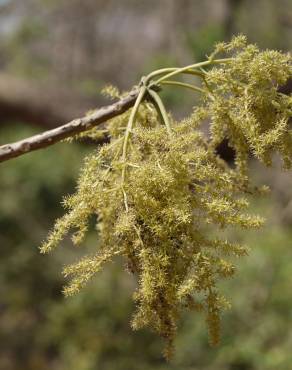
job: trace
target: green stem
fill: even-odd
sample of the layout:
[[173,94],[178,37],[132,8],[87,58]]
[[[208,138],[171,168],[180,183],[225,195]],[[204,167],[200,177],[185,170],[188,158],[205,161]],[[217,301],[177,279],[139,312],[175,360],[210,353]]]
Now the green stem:
[[148,92],[149,94],[153,99],[157,105],[162,117],[168,133],[171,137],[172,132],[168,116],[166,110],[162,101],[159,95],[154,91],[150,89],[148,89]]
[[127,152],[127,148],[129,137],[135,121],[136,115],[138,111],[139,106],[143,99],[147,89],[146,86],[142,86],[140,89],[140,90],[133,108],[130,115],[125,134],[124,138],[123,149],[122,158],[124,162],[126,159]]
[[165,80],[160,84],[167,85],[173,85],[190,89],[197,92],[204,93],[205,95],[206,91],[198,87],[191,84],[179,82],[180,81]]
[[[145,81],[146,83],[150,81],[153,77],[166,73],[177,71],[179,69],[176,67],[173,67],[169,68],[165,68],[157,70],[152,72],[147,76],[146,75]],[[201,77],[205,76],[204,75],[202,72],[191,69],[190,70],[189,68],[184,71],[181,73],[195,75]]]
[[[173,71],[168,73],[153,83],[157,84],[161,83],[163,80],[168,79],[168,78],[178,74],[183,73],[188,70],[195,68],[199,68],[201,67],[210,65],[215,64],[227,63],[231,61],[233,59],[231,58],[223,58],[225,59],[210,60],[194,64],[186,66],[186,67],[179,68]],[[153,71],[152,76],[156,75],[154,73]]]
[[122,156],[123,165],[122,172],[122,183],[121,188],[123,195],[126,212],[128,212],[129,208],[128,207],[127,195],[124,189],[124,181],[125,181],[127,162],[126,164],[127,150],[128,144],[131,131],[135,122],[136,115],[138,111],[139,106],[143,99],[147,90],[146,86],[142,85],[141,87],[133,108],[130,115],[125,134],[124,138]]

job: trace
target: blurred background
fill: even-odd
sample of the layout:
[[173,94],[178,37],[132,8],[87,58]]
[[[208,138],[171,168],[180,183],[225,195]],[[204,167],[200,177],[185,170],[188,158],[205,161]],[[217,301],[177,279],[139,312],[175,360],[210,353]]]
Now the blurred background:
[[[84,291],[74,298],[65,299],[62,294],[63,279],[61,275],[62,266],[78,257],[87,248],[94,247],[96,234],[90,234],[84,248],[72,248],[69,241],[63,243],[59,250],[48,256],[40,255],[38,248],[56,218],[64,213],[60,204],[63,195],[74,191],[76,177],[84,156],[92,149],[92,145],[60,143],[51,148],[29,154],[0,165],[0,370],[151,370],[276,370],[291,370],[292,364],[292,173],[281,173],[276,159],[274,170],[264,169],[252,163],[251,172],[256,182],[269,184],[274,190],[266,199],[252,200],[253,210],[267,218],[266,226],[256,232],[242,233],[233,231],[235,237],[251,246],[250,256],[238,262],[238,275],[220,286],[232,302],[232,309],[223,316],[222,343],[218,348],[209,348],[203,317],[197,314],[186,314],[182,320],[177,341],[177,352],[173,362],[166,364],[161,355],[162,345],[161,340],[148,331],[132,332],[129,324],[133,310],[131,297],[135,284],[132,277],[123,271],[121,260],[105,269]],[[233,34],[244,33],[261,47],[292,51],[292,2],[288,0],[143,0],[0,0],[0,143],[4,144],[64,123],[105,102],[99,90],[110,82],[125,91],[138,81],[142,75],[160,67],[187,64],[204,59],[216,41],[229,40]],[[188,113],[195,101],[191,94],[169,91],[163,93],[169,107],[178,117]]]

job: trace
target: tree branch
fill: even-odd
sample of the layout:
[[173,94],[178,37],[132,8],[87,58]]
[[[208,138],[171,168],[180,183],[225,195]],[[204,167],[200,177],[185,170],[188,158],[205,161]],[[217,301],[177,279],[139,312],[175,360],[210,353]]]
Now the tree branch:
[[8,160],[22,155],[26,153],[52,145],[66,138],[70,137],[87,130],[93,127],[101,124],[110,119],[123,113],[133,106],[136,100],[138,93],[138,89],[133,90],[126,96],[115,103],[101,108],[86,116],[74,120],[62,126],[44,132],[16,142],[0,146],[0,162]]

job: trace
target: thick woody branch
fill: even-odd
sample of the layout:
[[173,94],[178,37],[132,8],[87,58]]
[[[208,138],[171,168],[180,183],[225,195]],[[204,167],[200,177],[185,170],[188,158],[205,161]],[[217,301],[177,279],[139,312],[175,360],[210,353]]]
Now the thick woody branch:
[[114,104],[109,105],[96,110],[92,113],[81,118],[76,119],[62,126],[44,132],[16,142],[0,146],[0,162],[8,160],[22,155],[26,153],[52,145],[66,138],[70,137],[87,130],[93,127],[101,124],[110,119],[123,113],[133,106],[138,94],[138,90],[134,90],[126,96]]

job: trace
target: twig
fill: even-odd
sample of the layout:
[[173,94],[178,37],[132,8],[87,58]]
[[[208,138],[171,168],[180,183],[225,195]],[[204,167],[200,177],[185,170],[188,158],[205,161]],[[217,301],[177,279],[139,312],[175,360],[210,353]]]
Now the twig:
[[8,160],[22,155],[26,153],[52,145],[66,138],[70,137],[87,130],[93,127],[101,124],[108,120],[125,112],[134,105],[138,95],[138,90],[134,89],[126,96],[115,103],[101,108],[86,116],[74,120],[64,125],[58,127],[16,142],[0,146],[0,162]]

